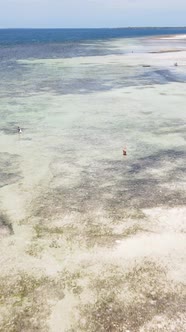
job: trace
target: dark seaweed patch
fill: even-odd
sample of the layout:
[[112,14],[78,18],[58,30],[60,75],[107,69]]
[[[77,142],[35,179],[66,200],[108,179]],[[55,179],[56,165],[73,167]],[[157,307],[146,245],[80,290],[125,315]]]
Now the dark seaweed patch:
[[[19,124],[17,123],[7,123],[7,126],[0,127],[0,132],[4,133],[2,134],[11,135],[17,135],[18,133],[18,132],[17,128]],[[24,132],[26,128],[21,127],[21,128]],[[26,138],[22,138],[22,140],[27,140]]]
[[173,318],[177,315],[186,311],[184,306],[185,298],[184,286],[181,284],[175,284],[167,279],[165,268],[152,261],[146,260],[140,263],[135,262],[135,266],[126,271],[122,271],[117,265],[109,266],[105,269],[103,268],[100,275],[91,279],[90,288],[94,295],[94,302],[87,303],[79,309],[81,318],[74,328],[75,331],[98,332],[96,331],[120,332],[125,331],[138,332],[142,326],[150,321],[154,316],[163,314],[169,319]]
[[149,168],[149,169],[155,167],[159,167],[163,166],[163,163],[168,161],[169,162],[174,163],[181,159],[184,163],[184,161],[186,157],[186,152],[184,151],[173,150],[169,149],[170,150],[163,150],[155,154],[142,158],[138,159],[138,163],[135,163],[130,166],[130,168],[129,173],[134,174],[138,173],[141,171],[143,171]]
[[0,131],[7,135],[17,134],[17,128],[15,127],[9,128],[11,127],[2,127],[1,126]]
[[144,81],[149,81],[149,84],[165,84],[169,83],[174,82],[184,83],[186,80],[186,76],[182,75],[182,76],[168,69],[161,69],[149,70],[149,69],[145,71],[141,77],[141,80],[143,77]]
[[[183,151],[167,150],[163,150],[158,153],[138,159],[138,162],[133,163],[128,160],[128,166],[122,161],[114,161],[104,160],[94,163],[94,166],[85,166],[81,168],[79,174],[80,178],[79,185],[73,185],[67,188],[61,185],[48,191],[37,200],[37,205],[34,209],[36,215],[48,217],[60,213],[70,213],[74,212],[85,213],[100,206],[109,213],[112,221],[125,215],[125,210],[130,207],[139,209],[140,208],[152,207],[166,205],[164,206],[183,205],[186,203],[186,198],[185,193],[177,189],[170,189],[162,188],[164,184],[168,185],[179,179],[180,175],[184,173],[184,168],[186,153]],[[167,163],[172,164],[172,169],[167,173],[160,176],[150,174],[151,170],[155,169],[161,171]],[[69,174],[58,173],[54,176],[55,184],[57,179]],[[55,174],[55,166],[52,173]]]
[[18,155],[14,154],[4,153],[0,153],[0,187],[4,187],[4,186],[12,184],[17,182],[22,178],[21,173],[19,167],[19,162],[20,158]]
[[2,228],[3,232],[4,230],[6,234],[9,233],[7,234],[11,235],[15,232],[13,232],[13,228],[11,223],[9,219],[5,214],[1,213],[0,214],[0,231]]

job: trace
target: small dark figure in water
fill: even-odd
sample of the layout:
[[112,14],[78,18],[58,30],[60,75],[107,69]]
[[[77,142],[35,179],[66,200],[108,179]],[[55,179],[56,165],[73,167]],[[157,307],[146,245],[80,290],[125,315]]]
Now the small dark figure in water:
[[18,126],[17,129],[18,133],[21,134],[22,132],[21,128]]
[[178,66],[178,65],[177,61],[175,64],[174,62],[174,66]]
[[127,155],[126,148],[124,148],[123,151],[123,156],[126,156]]

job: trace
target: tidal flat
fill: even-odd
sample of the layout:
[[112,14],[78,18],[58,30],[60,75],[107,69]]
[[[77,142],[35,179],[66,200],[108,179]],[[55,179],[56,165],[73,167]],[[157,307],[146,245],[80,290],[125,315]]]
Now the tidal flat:
[[[186,165],[186,39],[175,38],[144,38],[95,41],[86,44],[86,54],[70,57],[29,56],[26,48],[12,53],[12,58],[4,57],[0,71],[3,78],[0,83],[0,239],[0,332],[181,332],[186,331],[186,287],[186,235]],[[17,134],[17,126],[22,127],[22,134]],[[123,148],[128,152],[123,157]]]

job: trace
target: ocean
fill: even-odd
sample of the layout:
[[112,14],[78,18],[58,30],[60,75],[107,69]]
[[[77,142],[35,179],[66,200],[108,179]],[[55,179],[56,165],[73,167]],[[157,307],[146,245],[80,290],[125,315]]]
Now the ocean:
[[185,34],[186,30],[186,27],[168,27],[166,28],[118,28],[112,29],[105,28],[99,29],[1,29],[0,38],[0,45],[12,45],[37,44],[41,44],[73,42],[78,42],[98,40],[103,40],[121,38],[133,38],[163,35]]
[[[80,77],[76,76],[71,70],[65,70],[62,80],[59,72],[49,70],[49,72],[42,72],[36,77],[32,71],[30,66],[24,63],[22,65],[19,60],[30,59],[34,60],[43,59],[64,59],[82,57],[118,55],[144,52],[144,45],[148,51],[153,51],[156,44],[154,40],[153,45],[146,43],[145,37],[150,36],[177,34],[182,34],[186,32],[186,28],[152,28],[146,29],[142,28],[128,28],[124,29],[33,29],[16,29],[0,30],[0,62],[1,60],[0,74],[2,78],[0,85],[3,86],[1,91],[7,90],[10,94],[9,87],[11,85],[13,94],[19,93],[19,87],[22,93],[30,93],[33,88],[36,92],[48,88],[57,91],[62,94],[74,93],[78,93],[111,89],[115,85],[117,87],[124,86],[159,83],[164,83],[168,81],[183,81],[186,77],[174,77],[174,75],[166,70],[147,70],[136,73],[135,78],[133,71],[120,72],[120,67],[114,68],[114,66],[105,69],[111,71],[106,74],[104,70],[106,66],[99,67],[99,72],[95,77],[95,73],[88,75],[80,73]],[[127,42],[122,47],[118,47],[117,41],[122,39]],[[137,40],[135,47],[133,46],[135,38],[140,38],[140,44]],[[34,84],[32,84],[32,72],[33,76]],[[163,40],[162,45],[167,44]],[[91,66],[88,70],[92,70]],[[6,87],[6,81],[8,86]]]
[[[186,98],[186,44],[184,38],[169,38],[165,36],[186,34],[186,28],[120,28],[116,29],[0,29],[0,210],[1,262],[0,290],[5,300],[2,306],[3,319],[0,323],[2,331],[49,331],[53,332],[150,331],[157,326],[157,317],[161,316],[165,330],[170,330],[170,317],[180,321],[178,331],[182,331],[183,272],[184,250],[183,218],[185,214],[186,194],[185,190],[186,124],[185,102]],[[23,130],[21,135],[17,130],[18,125]]]

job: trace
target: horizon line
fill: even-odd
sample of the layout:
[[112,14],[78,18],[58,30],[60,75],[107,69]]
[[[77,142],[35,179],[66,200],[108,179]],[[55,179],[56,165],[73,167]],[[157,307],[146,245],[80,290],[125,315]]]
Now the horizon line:
[[48,29],[62,29],[66,30],[71,29],[69,30],[74,30],[95,29],[95,30],[98,29],[140,29],[147,28],[154,29],[165,28],[163,29],[172,28],[186,28],[186,26],[121,26],[117,27],[0,27],[0,30],[12,30],[16,29],[20,30],[35,29],[39,29],[43,30]]

